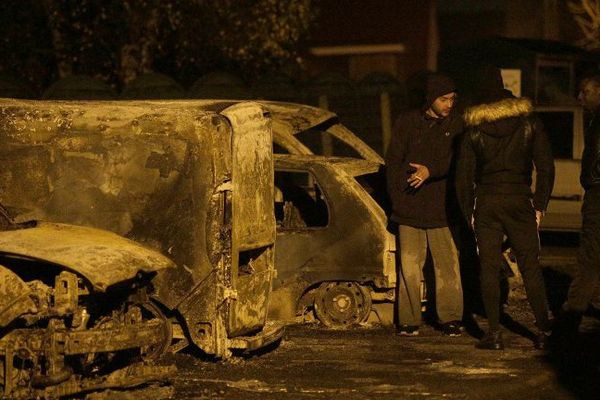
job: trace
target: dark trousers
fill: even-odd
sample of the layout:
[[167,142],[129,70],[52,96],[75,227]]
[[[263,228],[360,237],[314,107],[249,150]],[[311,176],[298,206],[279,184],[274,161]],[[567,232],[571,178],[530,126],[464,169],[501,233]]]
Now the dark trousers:
[[583,222],[580,239],[580,245],[578,257],[578,266],[575,277],[569,289],[567,301],[567,310],[579,313],[584,313],[588,306],[593,300],[598,298],[598,284],[600,280],[600,188],[595,188],[586,192],[584,198],[582,209]]
[[480,282],[484,307],[488,320],[490,331],[495,331],[499,329],[500,304],[500,276],[503,264],[502,253],[502,242],[506,234],[516,257],[524,282],[528,300],[536,319],[536,326],[543,331],[549,330],[548,308],[544,281],[539,263],[540,247],[534,208],[528,196],[522,195],[484,195],[478,195],[475,211],[475,231],[481,266]]

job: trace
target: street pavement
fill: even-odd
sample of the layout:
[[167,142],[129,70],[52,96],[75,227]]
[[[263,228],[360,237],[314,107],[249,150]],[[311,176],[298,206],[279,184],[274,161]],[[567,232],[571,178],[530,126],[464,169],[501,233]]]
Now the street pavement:
[[[517,277],[513,278],[503,321],[506,347],[504,351],[477,350],[474,346],[486,327],[484,318],[474,315],[462,337],[446,337],[429,325],[423,325],[418,337],[397,337],[391,325],[370,324],[347,330],[328,330],[316,323],[288,326],[284,340],[279,345],[259,354],[222,361],[207,361],[197,355],[180,353],[167,357],[166,362],[174,362],[180,370],[173,381],[176,399],[246,399],[250,400],[325,399],[474,399],[478,400],[511,399],[548,399],[553,400],[600,399],[600,322],[592,316],[585,317],[578,338],[556,352],[540,351],[533,348],[533,317],[527,304],[523,288]],[[553,309],[557,309],[563,301],[574,262],[573,247],[565,249],[555,248],[544,253],[545,276]]]
[[[502,351],[487,351],[475,349],[476,338],[467,333],[457,338],[447,337],[426,325],[418,337],[397,337],[391,327],[363,327],[342,331],[333,331],[320,328],[316,325],[297,325],[288,327],[285,339],[280,345],[266,353],[247,358],[234,358],[228,361],[206,362],[186,353],[172,356],[180,371],[174,381],[177,399],[458,399],[598,399],[600,381],[598,371],[598,346],[600,335],[600,323],[592,318],[586,318],[584,325],[584,336],[595,348],[580,349],[567,355],[554,355],[534,349],[531,339],[526,336],[531,324],[507,323],[516,333],[505,328],[506,349]],[[481,327],[485,327],[482,320],[477,319]]]

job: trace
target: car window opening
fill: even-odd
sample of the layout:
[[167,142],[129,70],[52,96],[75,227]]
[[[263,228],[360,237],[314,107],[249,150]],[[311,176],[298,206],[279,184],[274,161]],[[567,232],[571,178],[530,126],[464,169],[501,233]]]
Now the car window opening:
[[275,171],[275,178],[276,191],[275,198],[275,210],[277,226],[284,229],[295,229],[302,228],[323,227],[327,226],[329,219],[328,207],[322,192],[314,177],[309,172]]
[[239,252],[238,276],[255,274],[257,272],[263,272],[268,270],[271,250],[269,246],[260,247],[260,248]]
[[348,144],[333,135],[329,131],[314,128],[306,131],[300,132],[295,135],[297,139],[310,149],[315,154],[321,154],[333,156],[363,158],[357,150]]

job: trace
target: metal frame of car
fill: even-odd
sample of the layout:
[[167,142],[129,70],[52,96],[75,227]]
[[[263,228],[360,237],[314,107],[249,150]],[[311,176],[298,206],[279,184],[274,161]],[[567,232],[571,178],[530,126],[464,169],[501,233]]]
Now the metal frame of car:
[[328,134],[344,143],[355,151],[359,157],[380,164],[384,163],[383,158],[374,150],[341,123],[335,113],[315,107],[300,104],[262,101],[261,103],[268,109],[273,118],[273,133],[275,143],[291,154],[314,154],[312,150],[297,138],[297,134],[316,128],[320,128]]

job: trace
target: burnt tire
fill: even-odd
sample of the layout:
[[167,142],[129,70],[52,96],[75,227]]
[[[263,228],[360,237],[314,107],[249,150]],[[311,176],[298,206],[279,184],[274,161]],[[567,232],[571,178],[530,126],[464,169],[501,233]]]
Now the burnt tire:
[[345,329],[363,322],[367,319],[371,310],[372,303],[369,289],[355,282],[347,281],[341,282],[325,282],[320,285],[315,294],[314,299],[314,309],[317,319],[325,326],[332,329]]

